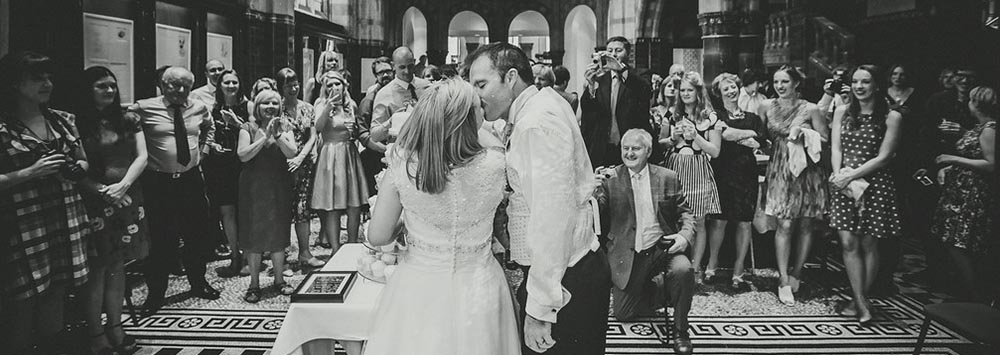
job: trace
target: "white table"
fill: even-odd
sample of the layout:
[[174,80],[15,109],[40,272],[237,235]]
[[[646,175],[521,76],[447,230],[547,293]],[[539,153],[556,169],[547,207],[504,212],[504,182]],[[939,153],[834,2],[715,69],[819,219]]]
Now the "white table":
[[[340,342],[349,355],[361,355],[363,343],[367,338],[375,303],[384,285],[364,278],[359,275],[343,303],[291,303],[271,352],[272,355],[295,355],[332,354],[336,340]],[[356,271],[356,260],[368,250],[363,244],[344,244],[322,269],[322,271]]]

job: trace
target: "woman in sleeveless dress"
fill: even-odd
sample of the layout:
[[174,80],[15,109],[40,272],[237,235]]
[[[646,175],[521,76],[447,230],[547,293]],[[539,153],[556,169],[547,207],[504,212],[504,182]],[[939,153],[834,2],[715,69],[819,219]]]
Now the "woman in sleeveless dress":
[[[901,137],[902,117],[900,113],[889,109],[889,104],[877,79],[879,70],[874,65],[861,65],[850,76],[853,99],[849,104],[836,108],[832,125],[832,161],[833,173],[830,178],[832,203],[830,226],[839,232],[846,272],[852,289],[853,300],[840,311],[841,315],[856,317],[863,326],[872,320],[870,305],[866,298],[878,271],[879,261],[878,239],[895,238],[901,234],[901,224],[895,184],[889,165],[894,156]],[[869,184],[860,196],[849,186],[863,180]]]
[[994,169],[996,162],[995,150],[996,121],[1000,114],[1000,104],[997,92],[989,87],[977,87],[970,91],[968,105],[971,113],[981,123],[964,133],[955,146],[957,155],[942,154],[934,160],[944,167],[941,179],[942,193],[933,217],[932,234],[946,245],[948,255],[958,271],[961,287],[960,298],[982,303],[988,299],[990,282],[989,271],[981,267],[990,257],[990,246],[997,246],[997,234],[995,230],[993,217],[1000,206],[1000,197],[995,187],[997,173]]
[[[806,77],[794,67],[784,66],[773,74],[773,87],[778,95],[776,99],[765,101],[760,108],[762,117],[765,121],[769,137],[772,142],[773,150],[766,174],[766,184],[765,213],[778,219],[775,241],[777,264],[780,277],[778,292],[779,300],[786,305],[794,305],[794,293],[798,291],[802,269],[810,250],[815,220],[823,217],[826,212],[828,196],[827,169],[814,162],[802,162],[807,165],[796,177],[789,168],[793,162],[790,158],[789,142],[800,143],[804,140],[803,129],[810,129],[818,133],[822,140],[828,140],[828,129],[826,119],[816,105],[799,98],[798,89]],[[797,243],[794,261],[790,264],[793,237]]]
[[382,180],[369,231],[369,241],[376,246],[390,243],[400,217],[406,226],[408,251],[383,290],[378,301],[365,355],[440,355],[477,354],[518,355],[521,348],[511,294],[503,271],[491,254],[492,221],[505,189],[505,158],[499,147],[487,148],[479,140],[478,131],[483,119],[482,109],[471,85],[460,79],[448,79],[431,87],[415,108],[389,157],[389,168]]
[[241,126],[249,120],[248,101],[245,97],[245,88],[236,72],[230,68],[223,71],[216,86],[216,103],[212,111],[212,115],[215,128],[215,141],[220,149],[213,149],[202,165],[204,170],[206,190],[211,205],[219,210],[218,214],[221,220],[222,227],[231,251],[229,267],[217,270],[220,277],[233,277],[241,274],[248,275],[249,271],[243,262],[243,256],[238,244],[237,219],[238,185],[241,163],[236,153]]
[[315,107],[316,124],[314,129],[318,132],[319,144],[310,207],[321,212],[321,238],[325,238],[331,245],[334,253],[340,248],[341,217],[346,211],[347,217],[347,243],[358,243],[362,207],[367,206],[368,188],[356,143],[358,127],[355,114],[358,106],[347,95],[347,82],[339,71],[329,71],[324,78],[325,87]]
[[295,155],[296,148],[289,124],[280,117],[280,95],[272,90],[263,90],[255,98],[251,122],[245,124],[240,133],[237,154],[244,164],[240,173],[238,202],[239,242],[245,253],[250,270],[250,284],[243,299],[250,303],[256,303],[262,298],[259,284],[260,262],[263,252],[269,252],[274,271],[274,286],[282,295],[290,295],[295,289],[284,280],[283,272],[285,257],[284,251],[290,244],[290,228],[294,198],[292,174],[288,171],[286,161]]
[[[720,152],[722,127],[708,97],[704,82],[697,72],[687,72],[682,76],[677,92],[677,99],[671,111],[670,126],[665,140],[671,152],[667,159],[666,167],[678,173],[682,186],[682,191],[686,197],[696,221],[696,235],[692,261],[694,266],[696,283],[702,282],[701,261],[706,248],[707,240],[705,217],[710,214],[717,214],[721,212],[718,192],[710,160],[718,156]],[[715,269],[707,269],[704,275],[705,280],[714,277]]]

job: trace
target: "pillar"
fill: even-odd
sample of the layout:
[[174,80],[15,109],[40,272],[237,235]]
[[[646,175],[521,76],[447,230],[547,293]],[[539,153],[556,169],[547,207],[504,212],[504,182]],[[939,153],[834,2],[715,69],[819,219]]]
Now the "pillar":
[[248,58],[248,73],[242,75],[249,78],[272,77],[277,70],[283,67],[295,65],[295,42],[294,0],[275,0],[273,1],[250,1],[247,13],[247,43],[252,44],[252,48],[246,48],[246,54]]
[[759,71],[763,70],[764,66],[763,59],[763,51],[765,42],[764,33],[764,29],[767,18],[762,11],[751,8],[745,19],[739,35],[739,70],[750,68]]
[[699,25],[702,29],[703,51],[703,75],[706,82],[710,81],[717,75],[723,72],[739,73],[740,43],[739,33],[745,16],[741,12],[729,11],[702,13],[698,15]]

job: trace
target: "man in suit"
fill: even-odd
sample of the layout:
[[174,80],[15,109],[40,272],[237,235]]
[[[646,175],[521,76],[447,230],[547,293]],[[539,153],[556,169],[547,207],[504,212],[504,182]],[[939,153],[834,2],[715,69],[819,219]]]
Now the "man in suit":
[[[596,193],[602,216],[602,230],[607,231],[605,243],[611,270],[613,307],[616,319],[626,321],[650,312],[658,304],[674,304],[674,319],[672,334],[673,348],[677,354],[691,354],[693,348],[688,332],[688,318],[695,287],[693,268],[689,258],[684,253],[694,241],[694,218],[682,193],[679,177],[674,171],[647,163],[652,147],[652,136],[643,129],[629,129],[621,140],[621,155],[624,165],[599,171],[598,178],[601,182]],[[662,281],[657,276],[662,273],[666,274]]]
[[599,52],[594,63],[589,64],[585,72],[586,86],[581,99],[581,130],[593,166],[613,166],[621,163],[619,143],[623,132],[633,128],[641,128],[653,135],[649,107],[651,92],[650,84],[635,73],[634,69],[628,67],[626,63],[631,50],[631,44],[623,37],[611,37],[607,43],[605,52]]

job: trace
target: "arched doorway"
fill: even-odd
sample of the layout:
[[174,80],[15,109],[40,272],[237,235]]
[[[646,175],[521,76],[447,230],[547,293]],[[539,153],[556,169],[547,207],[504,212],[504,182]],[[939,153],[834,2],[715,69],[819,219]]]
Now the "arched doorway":
[[596,15],[591,8],[586,5],[579,5],[572,9],[567,16],[564,29],[565,37],[565,52],[562,64],[571,72],[571,77],[566,91],[582,92],[583,82],[583,75],[586,67],[590,62],[591,54],[597,45],[596,33],[597,27]]
[[531,10],[518,14],[511,22],[509,29],[508,42],[523,49],[530,59],[541,60],[540,56],[550,50],[549,26],[548,22],[541,13]]
[[415,7],[410,7],[403,15],[402,23],[403,35],[403,44],[411,49],[416,57],[426,54],[427,50],[427,22],[425,17],[421,11]]
[[471,52],[475,50],[480,45],[488,43],[489,36],[487,23],[481,15],[471,11],[463,11],[456,14],[450,21],[448,31],[448,55],[446,59],[446,63],[460,63]]

